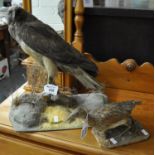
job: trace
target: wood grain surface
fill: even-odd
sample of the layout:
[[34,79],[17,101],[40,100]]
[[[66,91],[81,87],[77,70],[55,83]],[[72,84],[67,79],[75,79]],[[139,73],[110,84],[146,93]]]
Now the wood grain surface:
[[[43,150],[45,150],[44,154],[53,154],[53,152],[59,154],[66,154],[64,153],[73,154],[84,154],[97,155],[101,154],[106,155],[152,155],[153,153],[153,101],[153,94],[147,93],[135,92],[126,90],[107,88],[106,93],[108,94],[111,101],[121,101],[126,100],[135,99],[143,101],[142,105],[137,106],[133,113],[134,118],[140,121],[143,125],[151,134],[151,136],[149,140],[114,149],[101,149],[95,139],[91,132],[90,128],[85,139],[83,140],[80,139],[80,129],[72,130],[55,131],[47,132],[23,133],[15,132],[11,125],[8,117],[10,105],[10,98],[4,101],[0,106],[0,146],[2,149],[3,155],[19,155],[19,153],[25,155],[31,155],[33,152],[40,155]],[[22,91],[21,89],[18,91]]]

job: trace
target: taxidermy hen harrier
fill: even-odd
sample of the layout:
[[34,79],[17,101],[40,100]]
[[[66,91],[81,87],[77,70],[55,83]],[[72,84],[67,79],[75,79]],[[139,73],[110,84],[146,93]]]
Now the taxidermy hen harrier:
[[19,7],[11,7],[8,11],[8,26],[10,35],[16,40],[21,47],[24,52],[32,57],[47,70],[48,76],[48,82],[53,82],[55,76],[57,72],[57,68],[61,69],[62,71],[67,72],[71,74],[81,82],[86,88],[96,90],[100,90],[102,89],[102,85],[96,81],[93,77],[97,75],[98,70],[95,64],[88,60],[85,56],[70,45],[63,40],[51,27],[45,24],[39,20],[31,14],[30,14],[23,9]]

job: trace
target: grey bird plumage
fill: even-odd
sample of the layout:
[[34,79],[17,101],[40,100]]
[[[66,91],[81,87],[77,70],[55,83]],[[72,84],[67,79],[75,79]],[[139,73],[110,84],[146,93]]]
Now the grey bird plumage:
[[57,71],[57,68],[61,69],[62,71],[67,72],[71,74],[79,80],[86,88],[96,90],[100,90],[104,87],[103,86],[93,78],[97,75],[98,71],[97,67],[94,63],[90,61],[81,53],[73,47],[67,43],[49,26],[45,24],[39,20],[34,16],[26,12],[26,11],[19,7],[11,7],[8,12],[8,19],[9,31],[11,35],[19,44],[25,53],[26,53],[31,56],[39,62],[46,69],[48,73],[48,77],[49,81],[52,81],[56,75]]

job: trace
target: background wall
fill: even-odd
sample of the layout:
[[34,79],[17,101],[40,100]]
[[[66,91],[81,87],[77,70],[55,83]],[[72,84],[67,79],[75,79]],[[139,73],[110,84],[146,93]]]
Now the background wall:
[[32,0],[32,14],[34,15],[41,20],[52,27],[56,30],[59,31],[64,29],[63,23],[62,22],[58,14],[57,15],[58,10],[57,7],[60,0]]
[[3,5],[3,0],[0,0],[0,7],[4,6]]
[[154,14],[153,10],[141,9],[128,9],[116,8],[118,9],[112,8],[85,8],[85,19],[83,31],[84,31],[84,50],[91,53],[97,60],[101,61],[105,61],[111,58],[117,58],[121,62],[128,58],[132,58],[136,60],[139,65],[147,61],[153,64],[154,60],[154,22]]
[[12,0],[12,5],[16,4],[17,5],[21,5],[22,4],[22,0]]

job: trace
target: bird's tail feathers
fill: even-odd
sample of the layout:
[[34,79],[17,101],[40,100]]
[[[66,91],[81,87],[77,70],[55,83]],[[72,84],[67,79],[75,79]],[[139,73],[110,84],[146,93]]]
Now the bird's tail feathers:
[[135,107],[136,106],[142,103],[140,102],[142,101],[134,100],[128,100],[130,101],[126,101],[120,102],[118,103],[120,107],[121,107],[125,110],[129,112],[131,112]]
[[84,86],[88,89],[89,89],[97,91],[103,91],[104,87],[104,85],[98,82],[95,78],[88,74],[83,70],[80,68],[75,68],[73,72],[74,72],[73,74],[82,84]]
[[79,67],[73,67],[60,64],[57,63],[58,67],[64,71],[69,73],[75,77],[82,85],[88,89],[98,92],[102,92],[103,91],[105,87],[104,84],[103,84],[99,82],[93,77],[87,73],[85,72],[87,71],[85,71]]

